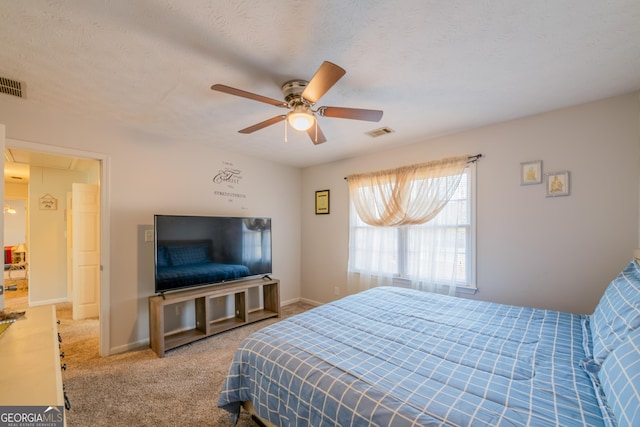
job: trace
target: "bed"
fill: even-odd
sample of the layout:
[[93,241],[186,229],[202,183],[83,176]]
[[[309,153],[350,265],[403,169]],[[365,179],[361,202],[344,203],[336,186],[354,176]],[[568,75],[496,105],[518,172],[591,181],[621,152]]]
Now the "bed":
[[640,424],[640,265],[634,259],[608,286],[593,314],[585,315],[483,302],[394,287],[379,287],[318,307],[261,329],[245,339],[236,353],[219,398],[218,406],[229,411],[233,420],[237,420],[241,407],[250,408],[260,420],[279,426],[529,426],[631,426]]

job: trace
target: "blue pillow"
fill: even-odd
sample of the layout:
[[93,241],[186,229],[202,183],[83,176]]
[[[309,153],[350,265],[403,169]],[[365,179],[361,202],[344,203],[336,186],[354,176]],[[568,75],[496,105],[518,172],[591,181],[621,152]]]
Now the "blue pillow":
[[608,404],[616,419],[618,426],[623,427],[640,426],[640,328],[630,333],[624,341],[610,353],[603,363],[598,375]]
[[195,264],[200,264],[210,262],[209,249],[207,243],[190,246],[168,247],[167,249],[170,261],[172,266],[177,266]]
[[596,362],[602,363],[610,352],[616,348],[626,337],[630,332],[640,326],[640,266],[637,261],[633,260],[608,286],[590,319],[590,326],[593,344],[593,357]]
[[158,246],[157,252],[156,265],[158,267],[167,267],[170,265],[166,247],[162,246]]

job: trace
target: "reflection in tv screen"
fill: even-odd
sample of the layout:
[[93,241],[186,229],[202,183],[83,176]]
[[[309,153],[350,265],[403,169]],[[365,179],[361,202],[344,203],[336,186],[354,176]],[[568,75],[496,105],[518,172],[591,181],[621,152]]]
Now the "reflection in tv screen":
[[272,274],[271,218],[162,215],[154,215],[155,237],[154,241],[155,257],[155,292],[160,293],[180,289],[221,283],[253,276]]

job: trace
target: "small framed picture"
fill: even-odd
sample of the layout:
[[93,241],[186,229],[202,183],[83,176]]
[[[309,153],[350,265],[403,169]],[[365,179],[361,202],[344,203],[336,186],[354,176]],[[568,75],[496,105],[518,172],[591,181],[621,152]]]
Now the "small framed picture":
[[42,210],[57,210],[57,199],[48,193],[41,197],[39,199],[39,209]]
[[521,185],[527,185],[538,184],[542,183],[542,160],[537,160],[533,161],[521,163]]
[[328,190],[323,190],[319,191],[316,191],[315,206],[315,214],[330,214],[330,205],[329,201],[330,191]]
[[546,180],[546,197],[567,196],[570,194],[570,171],[560,171],[558,172],[550,172],[545,174]]

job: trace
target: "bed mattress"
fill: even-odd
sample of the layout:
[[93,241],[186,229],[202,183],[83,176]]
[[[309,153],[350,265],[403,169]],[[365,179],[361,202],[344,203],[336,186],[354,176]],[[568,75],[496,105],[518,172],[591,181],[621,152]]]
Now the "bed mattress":
[[592,379],[582,366],[591,358],[588,316],[477,301],[400,288],[383,287],[372,289],[313,309],[264,328],[248,337],[236,353],[218,403],[236,417],[242,401],[250,401],[261,418],[280,426],[418,426],[441,425],[506,426],[607,425]]

